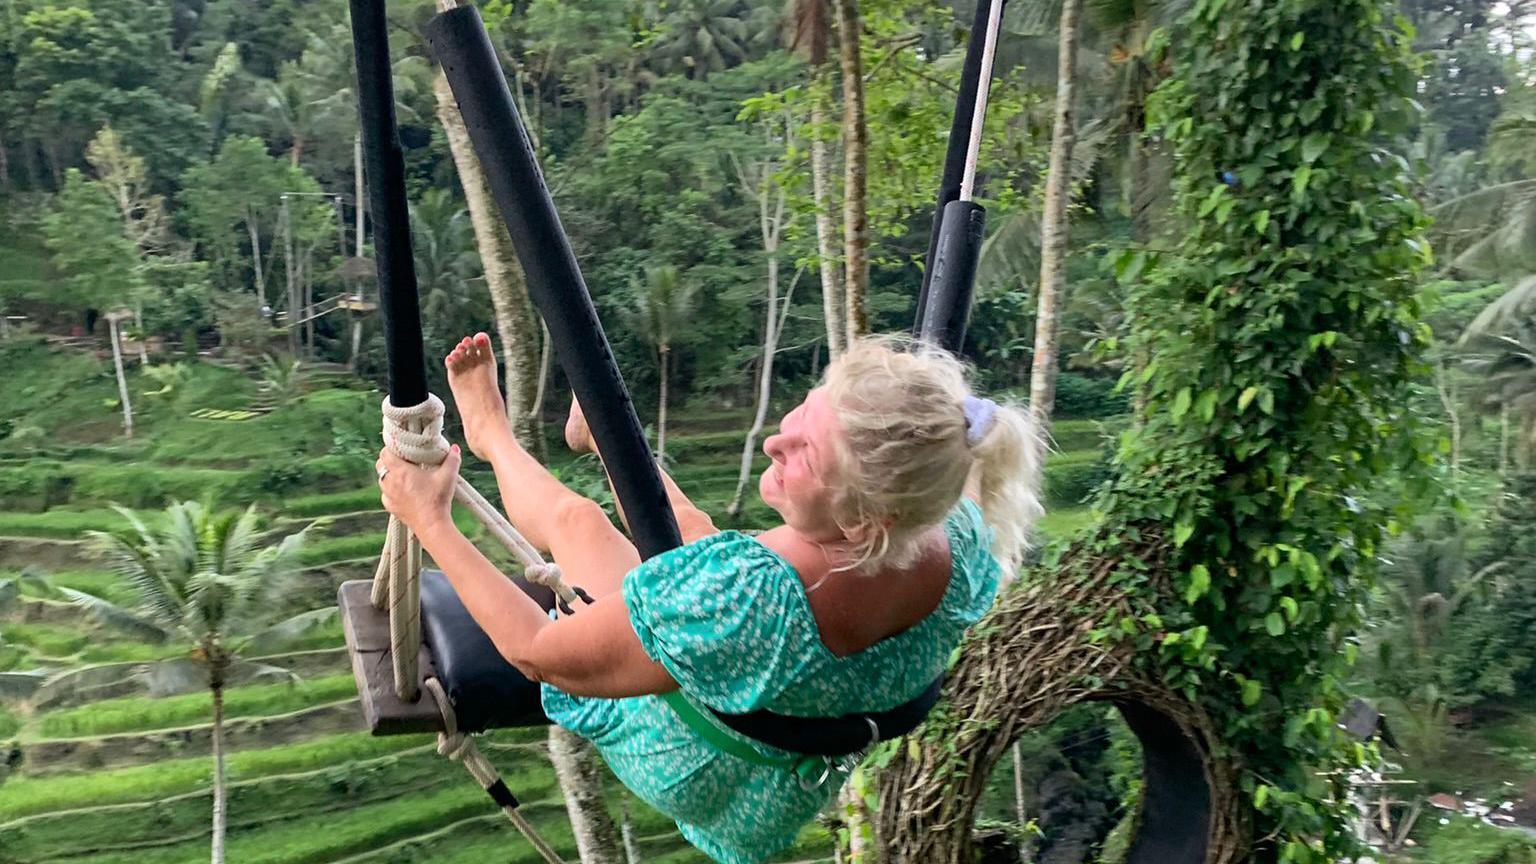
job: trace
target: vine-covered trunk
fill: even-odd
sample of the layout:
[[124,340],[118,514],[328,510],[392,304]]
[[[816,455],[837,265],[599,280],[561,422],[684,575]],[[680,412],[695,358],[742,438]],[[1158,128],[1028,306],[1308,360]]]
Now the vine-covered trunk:
[[1414,384],[1428,375],[1417,275],[1425,262],[1424,218],[1400,152],[1417,116],[1411,46],[1387,0],[1274,0],[1242,4],[1195,0],[1181,22],[1171,50],[1173,73],[1148,102],[1149,128],[1162,137],[1175,169],[1171,240],[1129,288],[1130,347],[1154,359],[1133,382],[1147,409],[1114,451],[1114,473],[1096,504],[1100,522],[1014,582],[972,634],[945,684],[946,700],[892,757],[882,779],[881,836],[888,860],[921,864],[970,864],[972,823],[986,780],[1018,735],[1086,699],[1114,702],[1143,746],[1143,783],[1125,864],[1223,864],[1240,861],[1328,864],[1358,857],[1343,779],[1359,766],[1355,741],[1337,732],[1352,649],[1388,525],[1409,523],[1431,485],[1430,459],[1413,410]]
[[537,455],[542,455],[542,439],[534,409],[540,384],[539,323],[529,299],[524,274],[507,231],[498,216],[482,166],[472,148],[468,134],[444,75],[439,72],[434,81],[438,120],[442,123],[463,189],[494,312],[495,321],[502,350],[502,371],[508,417],[518,438]]
[[842,353],[846,331],[843,289],[839,275],[842,268],[836,248],[837,225],[831,188],[832,159],[827,141],[821,131],[828,122],[830,94],[825,62],[815,66],[811,112],[811,122],[814,132],[810,141],[813,200],[816,214],[817,254],[829,355],[833,360]]
[[227,818],[227,797],[224,746],[224,712],[223,689],[222,684],[216,684],[211,688],[212,706],[212,721],[213,799],[211,854],[211,864],[223,864],[225,857],[225,841]]
[[606,807],[601,779],[605,769],[591,744],[573,733],[558,726],[551,726],[548,735],[549,754],[561,787],[582,864],[623,864],[620,833]]
[[[1065,273],[1069,225],[1068,207],[1071,199],[1071,158],[1075,137],[1073,110],[1078,29],[1083,0],[1066,0],[1062,7],[1059,31],[1058,77],[1054,125],[1043,213],[1041,219],[1041,272],[1037,294],[1037,311],[1030,388],[1030,408],[1040,434],[1033,464],[1043,464],[1049,426],[1054,404],[1058,363],[1059,306],[1066,286]],[[1044,472],[1037,472],[1031,476],[1032,491],[1038,498]]]
[[868,141],[861,52],[862,23],[857,0],[836,0],[843,93],[842,137],[844,154],[843,224],[844,234],[844,286],[846,342],[850,343],[868,333],[867,293],[869,276],[867,206],[867,163]]

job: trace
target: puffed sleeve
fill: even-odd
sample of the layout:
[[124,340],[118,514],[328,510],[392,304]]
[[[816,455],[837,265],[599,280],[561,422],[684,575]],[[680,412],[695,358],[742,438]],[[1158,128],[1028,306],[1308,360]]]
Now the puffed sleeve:
[[945,527],[950,540],[952,565],[951,582],[938,611],[948,619],[964,627],[968,627],[978,621],[992,605],[998,592],[1002,573],[1000,565],[990,552],[994,537],[992,529],[985,523],[978,504],[969,498],[963,498],[947,519]]
[[808,661],[806,601],[800,581],[784,560],[753,538],[728,530],[649,559],[627,575],[621,588],[631,622],[648,657],[662,664],[689,696],[725,713],[746,713],[758,709],[781,692]]

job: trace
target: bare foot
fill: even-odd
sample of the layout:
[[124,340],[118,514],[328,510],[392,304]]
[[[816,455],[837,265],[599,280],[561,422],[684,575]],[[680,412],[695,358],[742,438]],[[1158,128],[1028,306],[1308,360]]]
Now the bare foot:
[[499,386],[495,358],[490,339],[486,333],[481,332],[462,340],[445,359],[449,384],[463,424],[466,442],[473,453],[480,458],[488,461],[490,452],[499,444],[514,439],[503,397]]
[[591,436],[591,432],[581,407],[573,394],[569,413],[564,432],[565,441],[571,450],[578,453],[585,453],[596,452],[595,444]]

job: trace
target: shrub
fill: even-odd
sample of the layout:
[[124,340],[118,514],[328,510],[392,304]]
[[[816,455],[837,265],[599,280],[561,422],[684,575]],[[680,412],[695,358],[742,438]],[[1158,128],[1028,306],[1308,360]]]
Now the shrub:
[[1105,418],[1127,412],[1130,406],[1126,394],[1115,392],[1116,382],[1114,378],[1105,378],[1064,371],[1058,375],[1055,403],[1055,412],[1058,416],[1097,419]]

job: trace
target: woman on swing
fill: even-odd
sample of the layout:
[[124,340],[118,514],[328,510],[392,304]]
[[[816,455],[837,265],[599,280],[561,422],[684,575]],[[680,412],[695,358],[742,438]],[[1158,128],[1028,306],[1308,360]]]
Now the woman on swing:
[[[596,600],[579,614],[554,620],[472,546],[450,520],[452,485],[461,461],[457,446],[436,470],[412,466],[385,450],[379,460],[384,506],[411,527],[497,649],[528,678],[543,683],[543,705],[551,720],[594,742],[617,776],[641,798],[676,820],[686,840],[725,864],[753,864],[788,846],[837,791],[835,782],[807,789],[791,770],[748,763],[707,743],[656,695],[681,688],[694,701],[729,715],[766,710],[816,718],[885,711],[913,699],[940,675],[962,635],[992,605],[1002,572],[1017,565],[1039,505],[1029,492],[1032,425],[1023,411],[972,396],[960,362],[941,350],[864,339],[827,367],[825,378],[763,443],[771,464],[760,479],[759,494],[785,523],[756,537],[721,530],[663,475],[685,545],[644,562],[599,505],[566,488],[517,443],[507,418],[489,337],[484,332],[462,341],[445,360],[469,449],[493,466],[508,518]],[[584,417],[573,401],[565,441],[580,453],[594,450]]]

